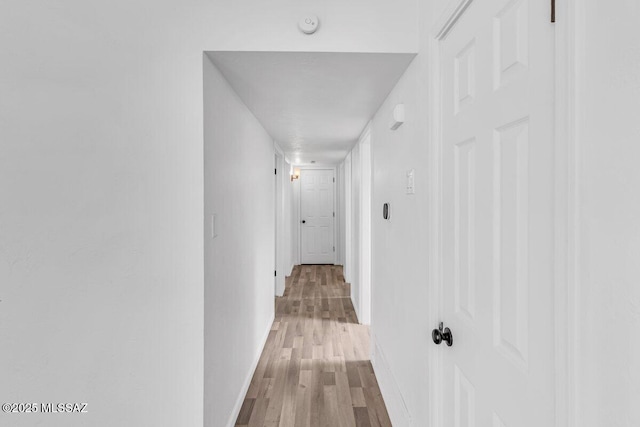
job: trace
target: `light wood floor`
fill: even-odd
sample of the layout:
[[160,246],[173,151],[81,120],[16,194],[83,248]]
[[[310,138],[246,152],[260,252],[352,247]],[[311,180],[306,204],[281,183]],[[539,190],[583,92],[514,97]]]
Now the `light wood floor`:
[[296,266],[287,283],[284,297],[276,298],[276,317],[235,426],[295,426],[324,427],[361,426],[382,427],[391,425],[368,355],[369,343],[368,327],[359,325],[350,298],[349,284],[345,284],[341,266],[305,266]]

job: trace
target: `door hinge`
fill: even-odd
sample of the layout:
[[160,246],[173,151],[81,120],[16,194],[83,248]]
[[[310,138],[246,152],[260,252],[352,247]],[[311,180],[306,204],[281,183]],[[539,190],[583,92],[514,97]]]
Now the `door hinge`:
[[333,252],[335,252],[335,246],[333,246]]
[[333,179],[333,183],[335,183],[335,176]]
[[274,276],[278,277],[277,276],[277,272],[278,271],[274,270]]
[[333,216],[335,219],[335,212],[333,212]]
[[277,174],[277,169],[278,168],[274,169],[274,174]]
[[551,0],[551,22],[554,23],[556,22],[556,0]]

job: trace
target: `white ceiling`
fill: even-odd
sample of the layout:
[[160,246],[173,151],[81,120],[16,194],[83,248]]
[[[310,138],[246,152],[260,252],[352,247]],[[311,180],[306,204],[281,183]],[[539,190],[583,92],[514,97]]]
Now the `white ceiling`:
[[226,52],[214,51],[207,54],[240,97],[272,137],[283,149],[291,161],[297,164],[308,164],[313,160],[320,164],[337,164],[345,157],[369,121],[379,108],[415,56],[409,53],[323,53],[301,52]]

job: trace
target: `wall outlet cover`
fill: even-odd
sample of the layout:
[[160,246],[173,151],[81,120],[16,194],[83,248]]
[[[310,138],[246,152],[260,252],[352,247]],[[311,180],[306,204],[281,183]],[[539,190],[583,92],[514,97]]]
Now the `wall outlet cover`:
[[217,231],[217,213],[216,215],[215,213],[211,215],[211,238],[213,239],[217,237],[218,236]]
[[412,169],[406,172],[406,194],[415,194],[415,171],[416,170]]

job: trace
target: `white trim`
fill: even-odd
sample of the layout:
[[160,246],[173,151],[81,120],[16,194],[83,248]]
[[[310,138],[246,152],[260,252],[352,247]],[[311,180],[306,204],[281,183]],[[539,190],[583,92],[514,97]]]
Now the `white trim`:
[[336,265],[344,265],[344,249],[343,242],[344,220],[342,212],[344,205],[344,161],[336,167],[336,235]]
[[466,11],[473,1],[474,0],[459,0],[454,2],[450,2],[438,22],[438,25],[436,25],[437,31],[434,35],[437,40],[444,40],[452,29]]
[[286,158],[286,156],[284,152],[280,146],[275,140],[273,143],[275,152],[284,158]]
[[351,271],[353,267],[353,251],[352,236],[353,232],[352,227],[353,222],[352,183],[352,155],[350,151],[344,160],[345,168],[344,178],[345,198],[345,216],[344,220],[345,228],[345,257],[344,261],[343,274],[347,283],[351,283],[353,278]]
[[339,254],[340,239],[339,228],[341,224],[340,219],[340,205],[339,190],[341,183],[341,178],[339,175],[339,169],[337,165],[334,168],[334,265],[340,265]]
[[360,303],[359,318],[361,324],[368,325],[371,323],[371,304],[372,260],[371,219],[372,209],[371,205],[372,199],[372,137],[369,123],[359,138],[360,180],[360,192],[359,197],[360,201],[359,236],[359,281],[358,285],[360,289],[359,296]]
[[579,274],[580,244],[578,136],[580,127],[577,107],[579,103],[579,76],[577,72],[580,66],[580,62],[584,29],[582,15],[584,8],[583,2],[576,0],[569,0],[557,3],[556,42],[556,103],[555,120],[556,124],[555,213],[555,257],[556,261],[555,282],[555,371],[556,427],[575,427],[579,425],[577,400],[579,381],[578,375],[579,333]]
[[270,332],[273,326],[275,316],[272,316],[270,321],[268,322],[268,326],[257,352],[255,359],[252,364],[252,368],[248,372],[233,409],[226,423],[227,427],[234,427],[243,403],[248,391],[254,374],[265,346]]
[[[301,194],[300,187],[300,179],[297,179],[292,182],[293,186],[292,191],[292,202],[294,211],[293,218],[294,223],[293,225],[296,231],[295,242],[295,254],[294,265],[301,264],[301,246],[300,229],[299,225],[301,220],[300,217],[301,216],[300,209],[300,198]],[[294,168],[297,166],[293,166]]]
[[285,162],[283,154],[276,143],[274,141],[275,167],[277,171],[275,175],[276,188],[275,189],[276,194],[275,206],[276,204],[275,221],[276,232],[275,237],[275,267],[276,275],[274,278],[274,292],[275,296],[283,296],[285,288],[285,258],[285,226],[284,216],[285,207],[284,186],[287,181],[285,181],[285,175],[288,181],[288,171],[285,171]]

